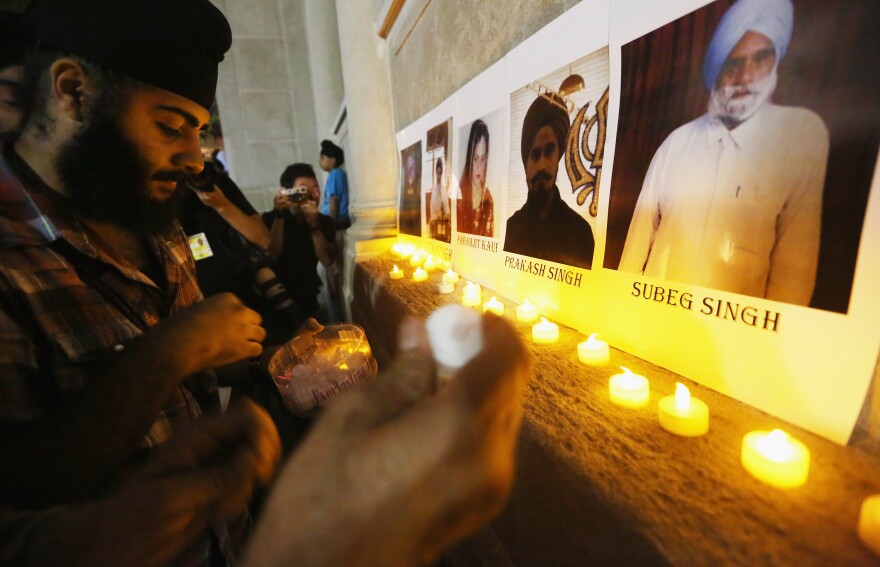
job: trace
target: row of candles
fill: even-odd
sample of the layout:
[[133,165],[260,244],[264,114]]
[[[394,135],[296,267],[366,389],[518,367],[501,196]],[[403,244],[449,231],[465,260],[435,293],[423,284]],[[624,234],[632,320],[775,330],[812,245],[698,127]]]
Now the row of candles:
[[[800,441],[780,429],[769,431],[753,431],[744,435],[741,452],[741,461],[744,468],[758,480],[777,487],[791,488],[803,485],[807,480],[810,463],[810,450]],[[696,437],[708,433],[710,412],[707,403],[691,396],[689,389],[683,383],[676,383],[675,394],[661,398],[657,408],[660,427],[671,433],[685,437]],[[609,381],[609,399],[616,405],[631,408],[644,408],[650,404],[650,387],[648,379],[621,366],[623,373],[613,375]],[[538,307],[527,300],[516,308],[516,320],[523,323],[533,323],[531,333],[534,343],[551,344],[559,341],[559,325],[540,316]],[[880,554],[880,494],[864,500],[858,526],[859,537],[875,553]],[[413,281],[422,282],[428,280],[428,271],[441,266],[432,256],[398,243],[391,251],[397,256],[409,259],[410,265],[416,268],[413,274]],[[578,359],[586,365],[604,365],[610,361],[609,344],[593,334],[577,345]],[[461,298],[461,304],[501,316],[505,314],[505,305],[495,297],[483,303],[481,286],[472,282],[465,282]],[[438,291],[444,294],[454,292],[460,277],[449,268],[442,276]],[[390,279],[402,279],[405,273],[395,265],[390,274]]]

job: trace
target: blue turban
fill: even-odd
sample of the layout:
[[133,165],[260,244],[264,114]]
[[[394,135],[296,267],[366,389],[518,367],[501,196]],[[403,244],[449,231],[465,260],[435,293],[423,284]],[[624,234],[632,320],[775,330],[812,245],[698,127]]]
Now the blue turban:
[[785,56],[791,36],[793,24],[793,8],[791,0],[738,0],[724,15],[717,28],[707,51],[703,66],[703,81],[707,90],[712,91],[723,64],[732,50],[747,31],[758,32],[770,39],[775,48],[777,63]]

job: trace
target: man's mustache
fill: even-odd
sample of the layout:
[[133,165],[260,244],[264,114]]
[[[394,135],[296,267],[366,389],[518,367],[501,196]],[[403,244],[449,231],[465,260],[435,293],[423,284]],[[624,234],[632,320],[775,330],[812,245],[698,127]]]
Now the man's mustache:
[[543,181],[551,181],[551,177],[549,173],[545,171],[540,171],[534,175],[529,181],[532,184]]

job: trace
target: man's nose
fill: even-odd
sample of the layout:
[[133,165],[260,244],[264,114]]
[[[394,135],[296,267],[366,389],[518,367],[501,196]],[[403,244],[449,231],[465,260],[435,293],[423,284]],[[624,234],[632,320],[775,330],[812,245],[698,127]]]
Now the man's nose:
[[183,168],[189,173],[200,173],[204,168],[204,160],[198,135],[187,140],[185,145],[179,149],[172,160],[175,166]]

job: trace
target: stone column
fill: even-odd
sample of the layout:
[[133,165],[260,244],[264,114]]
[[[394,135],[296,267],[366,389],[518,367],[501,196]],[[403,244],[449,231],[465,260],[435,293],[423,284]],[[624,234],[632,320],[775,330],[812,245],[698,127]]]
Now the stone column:
[[369,0],[336,0],[343,82],[346,95],[348,130],[348,153],[346,163],[350,187],[350,208],[355,224],[347,231],[343,297],[347,317],[350,317],[351,287],[354,257],[360,252],[362,256],[369,247],[359,242],[396,234],[396,191],[398,179],[398,161],[393,122],[393,104],[390,86],[387,43],[379,37],[373,25],[374,16],[373,3]]
[[[304,0],[304,23],[308,48],[307,52],[311,71],[311,79],[314,96],[314,108],[316,128],[316,137],[318,141],[330,137],[345,96],[343,84],[339,37],[335,3],[324,0]],[[315,159],[310,161],[317,161],[318,147],[314,148]]]

